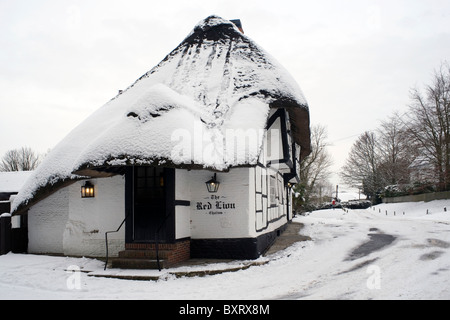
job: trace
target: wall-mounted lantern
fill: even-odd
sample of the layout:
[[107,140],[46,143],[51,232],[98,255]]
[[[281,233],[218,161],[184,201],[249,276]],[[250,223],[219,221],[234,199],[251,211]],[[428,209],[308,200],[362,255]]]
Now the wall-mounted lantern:
[[90,182],[88,181],[87,180],[83,186],[81,186],[81,197],[84,198],[90,198],[95,197],[94,190],[94,185]]
[[220,183],[220,182],[217,181],[216,174],[214,174],[214,176],[209,181],[205,182],[208,190],[210,193],[214,193],[218,191]]

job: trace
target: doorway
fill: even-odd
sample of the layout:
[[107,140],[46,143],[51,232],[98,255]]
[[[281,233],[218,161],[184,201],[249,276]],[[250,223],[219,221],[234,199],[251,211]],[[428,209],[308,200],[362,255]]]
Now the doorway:
[[126,242],[139,243],[152,243],[156,241],[163,243],[170,243],[174,241],[174,229],[175,223],[174,218],[174,187],[175,169],[149,166],[138,166],[130,168],[126,175],[127,210],[131,210],[131,221],[127,221],[126,232]]

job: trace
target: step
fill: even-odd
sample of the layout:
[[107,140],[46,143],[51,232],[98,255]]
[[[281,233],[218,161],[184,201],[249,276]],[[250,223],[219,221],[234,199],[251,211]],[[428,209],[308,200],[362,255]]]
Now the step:
[[[141,259],[151,259],[153,260],[157,258],[156,254],[156,250],[147,250],[131,249],[127,249],[119,252],[119,258]],[[168,259],[169,255],[173,252],[170,250],[158,250],[158,255],[160,259]]]
[[[158,269],[157,259],[146,259],[138,258],[140,259],[124,258],[114,258],[112,261],[112,268],[129,269]],[[164,269],[164,260],[160,260],[160,267]]]

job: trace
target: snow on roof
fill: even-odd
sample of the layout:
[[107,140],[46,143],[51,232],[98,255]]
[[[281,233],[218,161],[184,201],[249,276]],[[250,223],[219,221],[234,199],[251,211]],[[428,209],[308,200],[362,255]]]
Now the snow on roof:
[[[97,176],[101,168],[136,164],[141,165],[165,164],[179,167],[194,166],[218,170],[225,170],[232,166],[256,164],[270,107],[285,107],[289,112],[294,141],[302,147],[302,156],[308,154],[310,149],[309,112],[307,103],[300,88],[286,70],[260,47],[239,31],[233,23],[216,16],[210,16],[199,23],[177,48],[168,55],[156,66],[90,116],[63,139],[49,154],[16,198],[13,209],[28,207],[31,199],[49,194],[48,187],[58,188],[63,184],[88,176]],[[247,147],[236,142],[248,140]]]
[[0,172],[0,193],[10,193],[19,192],[19,191],[22,187],[27,179],[29,178],[32,173],[32,171],[16,171],[14,172]]

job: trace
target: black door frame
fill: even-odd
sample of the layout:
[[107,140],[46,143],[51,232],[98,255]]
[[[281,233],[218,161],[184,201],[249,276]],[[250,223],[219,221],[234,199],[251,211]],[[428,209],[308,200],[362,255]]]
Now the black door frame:
[[[165,210],[166,215],[163,228],[165,228],[165,233],[166,235],[164,239],[160,238],[158,240],[159,243],[175,243],[175,168],[164,168]],[[137,241],[133,239],[133,229],[134,223],[133,219],[134,201],[134,166],[126,167],[125,178],[125,214],[126,218],[125,229],[125,243],[154,243],[154,240],[142,241]]]

